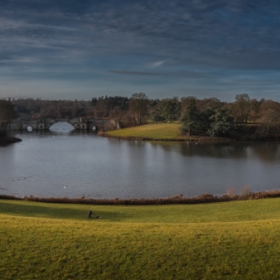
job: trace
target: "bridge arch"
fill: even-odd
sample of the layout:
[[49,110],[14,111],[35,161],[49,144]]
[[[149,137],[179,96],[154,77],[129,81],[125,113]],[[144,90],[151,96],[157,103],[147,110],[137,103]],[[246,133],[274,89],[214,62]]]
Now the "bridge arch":
[[72,125],[74,129],[78,130],[89,131],[98,131],[102,130],[103,131],[116,129],[120,128],[117,122],[113,120],[105,119],[93,119],[95,118],[88,119],[79,117],[81,118],[59,118],[61,119],[55,118],[33,119],[27,120],[17,119],[9,122],[6,127],[6,130],[27,130],[27,126],[32,127],[32,130],[46,130],[50,129],[53,124],[60,122],[64,122],[68,123]]
[[34,129],[35,128],[30,125],[29,124],[26,128],[26,129],[28,132],[32,132]]
[[60,120],[56,122],[54,122],[54,123],[50,125],[49,130],[56,131],[64,131],[66,132],[74,130],[75,128],[71,123],[66,120]]
[[36,124],[31,123],[27,123],[23,125],[22,128],[23,130],[31,132],[31,131],[36,130]]

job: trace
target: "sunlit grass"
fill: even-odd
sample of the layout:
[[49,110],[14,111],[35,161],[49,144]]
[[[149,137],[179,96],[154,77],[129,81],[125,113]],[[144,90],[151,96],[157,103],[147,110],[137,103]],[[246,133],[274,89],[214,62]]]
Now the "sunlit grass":
[[[249,201],[192,205],[149,206],[99,206],[37,203],[33,202],[0,200],[0,271],[1,279],[279,279],[280,225],[280,198]],[[102,219],[87,220],[87,211],[92,207],[95,216],[102,216]]]
[[108,134],[113,136],[126,137],[143,137],[161,139],[178,139],[183,137],[180,135],[180,131],[179,129],[180,125],[176,123],[173,123],[169,124],[148,124],[140,126],[128,128],[126,128],[119,130],[105,132]]
[[111,131],[106,131],[105,133],[101,133],[101,135],[106,136],[125,138],[129,139],[130,138],[140,138],[148,140],[171,140],[184,141],[182,140],[189,141],[228,141],[229,139],[217,137],[213,137],[197,135],[190,135],[192,136],[182,135],[180,128],[180,124],[176,123],[163,123],[159,124],[147,124],[139,126],[127,128]]

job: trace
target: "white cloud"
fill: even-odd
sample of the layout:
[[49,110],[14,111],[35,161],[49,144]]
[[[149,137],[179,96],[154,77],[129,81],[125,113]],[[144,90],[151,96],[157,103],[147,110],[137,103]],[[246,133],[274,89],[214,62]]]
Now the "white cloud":
[[165,62],[163,59],[162,61],[158,61],[153,63],[152,62],[150,66],[154,68],[162,66],[162,65],[166,63]]

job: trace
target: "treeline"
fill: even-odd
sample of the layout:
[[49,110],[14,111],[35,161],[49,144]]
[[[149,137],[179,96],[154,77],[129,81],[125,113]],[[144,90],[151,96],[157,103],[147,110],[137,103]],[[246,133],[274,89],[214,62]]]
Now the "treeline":
[[89,118],[113,119],[119,122],[120,127],[136,126],[149,122],[181,122],[182,126],[182,133],[193,134],[200,134],[220,136],[229,136],[238,137],[238,135],[254,135],[254,137],[277,137],[280,133],[280,103],[272,100],[260,99],[251,99],[248,94],[244,94],[236,95],[234,102],[222,102],[215,98],[211,98],[199,99],[192,96],[180,98],[154,99],[149,98],[145,93],[135,93],[130,98],[119,96],[110,96],[94,97],[91,101],[77,100],[62,100],[18,99],[4,100],[0,101],[0,119],[7,119],[7,110],[2,108],[7,107],[7,102],[11,104],[13,108],[13,113],[9,115],[9,118],[33,119],[48,118],[74,118],[78,117]]

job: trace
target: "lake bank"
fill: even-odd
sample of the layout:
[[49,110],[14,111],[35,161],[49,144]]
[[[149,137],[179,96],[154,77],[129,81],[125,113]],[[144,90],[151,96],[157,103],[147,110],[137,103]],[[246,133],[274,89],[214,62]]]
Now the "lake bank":
[[110,199],[100,199],[81,197],[82,198],[54,197],[41,197],[31,196],[19,197],[0,194],[0,200],[5,199],[21,201],[28,201],[39,202],[52,203],[75,204],[80,204],[103,205],[161,205],[184,204],[198,204],[211,203],[226,202],[246,200],[256,200],[270,198],[276,198],[280,197],[280,190],[267,191],[255,192],[251,192],[248,188],[244,188],[243,193],[241,194],[229,193],[222,196],[215,196],[211,194],[204,194],[194,197],[185,197],[182,195],[172,197],[162,198],[147,198],[135,199],[137,198],[125,199],[118,198]]
[[165,141],[178,142],[210,142],[208,143],[217,142],[230,142],[235,140],[229,138],[213,137],[206,137],[208,136],[201,137],[192,136],[194,137],[174,138],[154,138],[139,136],[138,137],[134,136],[125,136],[111,135],[110,133],[102,132],[98,132],[98,135],[104,137],[119,139],[124,140],[130,140],[149,141],[162,141],[167,142]]

